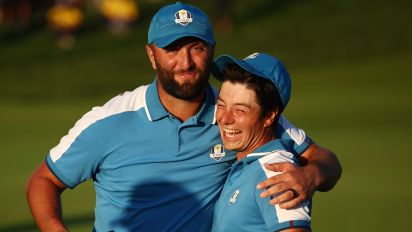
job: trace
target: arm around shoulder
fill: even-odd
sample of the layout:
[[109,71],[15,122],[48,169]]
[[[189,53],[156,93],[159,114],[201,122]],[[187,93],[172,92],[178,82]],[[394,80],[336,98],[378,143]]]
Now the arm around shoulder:
[[299,158],[300,161],[304,166],[305,173],[311,174],[314,177],[318,191],[323,191],[323,192],[331,190],[336,184],[340,178],[342,172],[342,168],[339,161],[337,157],[333,152],[314,143],[308,147],[308,148]]
[[60,197],[66,186],[58,179],[53,174],[48,167],[45,161],[40,164],[40,165],[33,173],[29,179],[25,190],[28,203],[30,209],[33,217],[41,232],[42,231],[67,231],[62,219],[61,201]]
[[281,230],[281,232],[309,232],[312,230],[305,228],[291,228],[289,229]]

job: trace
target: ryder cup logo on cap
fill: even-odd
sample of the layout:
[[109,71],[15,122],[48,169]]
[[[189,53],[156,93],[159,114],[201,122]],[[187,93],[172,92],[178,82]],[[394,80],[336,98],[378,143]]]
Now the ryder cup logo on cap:
[[185,10],[179,10],[175,15],[175,22],[180,24],[184,26],[185,26],[193,21],[191,13]]
[[260,53],[256,52],[244,58],[243,60],[252,59],[256,58],[259,54]]
[[222,81],[223,79],[222,72],[227,64],[234,63],[238,65],[243,69],[252,74],[256,76],[270,80],[276,87],[279,93],[282,103],[282,112],[287,105],[290,98],[291,86],[291,80],[289,75],[284,65],[275,57],[268,54],[256,52],[248,56],[242,60],[233,57],[229,55],[223,55],[219,57],[215,60],[215,65],[218,71],[213,73],[215,77]]
[[195,6],[184,4],[177,2],[177,3],[168,5],[160,9],[153,17],[149,27],[148,36],[148,44],[152,43],[158,47],[163,48],[169,45],[175,41],[184,37],[195,37],[200,39],[213,46],[215,43],[213,35],[212,26],[208,17],[204,12]]

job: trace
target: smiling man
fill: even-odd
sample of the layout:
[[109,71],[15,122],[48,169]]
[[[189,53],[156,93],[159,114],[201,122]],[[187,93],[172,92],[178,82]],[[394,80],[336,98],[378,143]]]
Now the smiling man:
[[214,211],[212,231],[217,232],[242,231],[267,231],[310,232],[310,201],[303,202],[298,206],[289,210],[281,209],[278,204],[269,206],[268,200],[260,198],[260,191],[253,187],[265,179],[280,174],[266,169],[263,164],[285,162],[295,165],[297,161],[291,152],[293,144],[278,138],[275,132],[278,125],[278,121],[290,98],[291,81],[288,73],[282,63],[272,56],[262,53],[256,53],[242,60],[239,60],[230,56],[221,56],[216,61],[224,79],[218,99],[216,117],[219,126],[223,144],[227,150],[236,151],[237,160],[233,165]]

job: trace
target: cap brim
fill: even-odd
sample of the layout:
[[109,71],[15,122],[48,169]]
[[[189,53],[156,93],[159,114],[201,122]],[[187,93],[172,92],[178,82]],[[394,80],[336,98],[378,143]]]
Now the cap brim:
[[234,63],[238,65],[245,70],[255,75],[262,77],[266,76],[260,72],[253,67],[246,63],[245,61],[237,59],[229,55],[220,55],[215,61],[215,66],[216,67],[212,68],[212,73],[218,80],[223,81],[224,79],[222,73],[224,68],[227,64]]
[[166,47],[177,40],[186,37],[195,37],[200,39],[204,41],[209,44],[209,45],[214,46],[215,42],[214,39],[203,35],[201,35],[194,33],[182,33],[178,34],[175,34],[163,37],[152,42],[159,48],[164,48]]

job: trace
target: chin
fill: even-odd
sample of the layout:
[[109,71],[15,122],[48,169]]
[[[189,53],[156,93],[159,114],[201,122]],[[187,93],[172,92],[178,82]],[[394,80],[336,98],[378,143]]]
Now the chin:
[[224,148],[227,150],[235,151],[239,149],[239,147],[229,142],[227,142],[223,141]]

